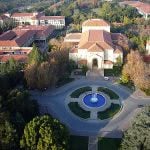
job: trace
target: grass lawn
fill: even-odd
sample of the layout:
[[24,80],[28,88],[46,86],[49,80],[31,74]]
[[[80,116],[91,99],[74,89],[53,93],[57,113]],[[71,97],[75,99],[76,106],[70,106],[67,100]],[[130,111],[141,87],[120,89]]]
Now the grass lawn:
[[99,87],[98,90],[99,91],[104,93],[110,97],[110,99],[119,99],[119,96],[113,91],[107,88],[103,87]]
[[113,69],[104,69],[104,76],[120,76],[122,68],[123,67],[115,66],[114,65]]
[[118,104],[111,104],[111,106],[109,108],[102,112],[98,112],[98,118],[102,120],[105,119],[111,118],[112,117],[120,110],[121,106]]
[[78,102],[70,102],[68,105],[71,111],[78,116],[82,118],[86,119],[90,117],[90,111],[83,110],[79,105]]
[[121,141],[121,139],[111,138],[99,138],[98,145],[98,150],[119,150],[120,145]]
[[63,78],[59,79],[56,85],[57,88],[62,86],[75,80],[73,79],[75,78],[71,78],[67,77],[68,78]]
[[69,150],[88,150],[88,137],[86,136],[72,136],[70,137],[69,146],[70,146]]
[[70,98],[79,98],[80,95],[85,92],[92,91],[92,88],[88,86],[87,87],[83,87],[78,89],[73,92],[72,92],[70,96],[72,97]]

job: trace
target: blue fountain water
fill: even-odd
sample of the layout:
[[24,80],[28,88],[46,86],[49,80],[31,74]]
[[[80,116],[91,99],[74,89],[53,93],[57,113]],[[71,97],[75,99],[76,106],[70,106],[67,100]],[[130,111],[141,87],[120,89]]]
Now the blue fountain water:
[[89,107],[101,107],[105,105],[106,103],[105,97],[97,93],[92,93],[94,94],[89,94],[84,97],[83,100],[84,104],[88,106]]

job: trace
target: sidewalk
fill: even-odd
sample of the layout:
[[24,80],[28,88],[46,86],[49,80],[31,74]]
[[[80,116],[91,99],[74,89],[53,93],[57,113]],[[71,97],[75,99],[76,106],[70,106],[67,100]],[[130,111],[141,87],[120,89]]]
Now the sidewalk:
[[96,136],[89,136],[88,149],[89,150],[98,150],[98,137]]

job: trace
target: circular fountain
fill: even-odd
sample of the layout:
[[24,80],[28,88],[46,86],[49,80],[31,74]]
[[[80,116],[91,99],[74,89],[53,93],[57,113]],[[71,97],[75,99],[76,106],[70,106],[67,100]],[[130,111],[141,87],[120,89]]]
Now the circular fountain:
[[83,99],[84,104],[88,106],[89,107],[101,107],[105,105],[106,103],[105,97],[100,94],[96,93],[94,93],[86,95]]

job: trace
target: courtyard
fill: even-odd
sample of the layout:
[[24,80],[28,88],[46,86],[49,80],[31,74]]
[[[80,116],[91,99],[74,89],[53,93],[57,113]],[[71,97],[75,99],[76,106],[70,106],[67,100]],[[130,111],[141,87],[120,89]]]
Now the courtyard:
[[[117,83],[110,80],[108,81],[103,80],[100,78],[82,78],[76,80],[61,87],[56,89],[50,89],[44,92],[34,91],[31,92],[33,97],[38,100],[38,101],[41,106],[41,112],[45,113],[50,113],[53,117],[57,118],[69,128],[70,133],[74,135],[85,136],[96,136],[112,138],[121,138],[122,136],[123,131],[125,131],[129,126],[133,118],[140,110],[139,106],[141,106],[149,104],[149,98],[141,97],[137,96],[130,90],[126,87],[118,84]],[[119,97],[119,101],[122,105],[122,109],[113,116],[109,118],[105,119],[98,119],[96,115],[95,119],[94,117],[90,117],[90,119],[85,119],[76,115],[69,110],[68,107],[66,98],[74,91],[82,87],[88,87],[86,86],[93,87],[104,87],[109,89],[115,92]],[[106,95],[106,99],[108,98]]]

